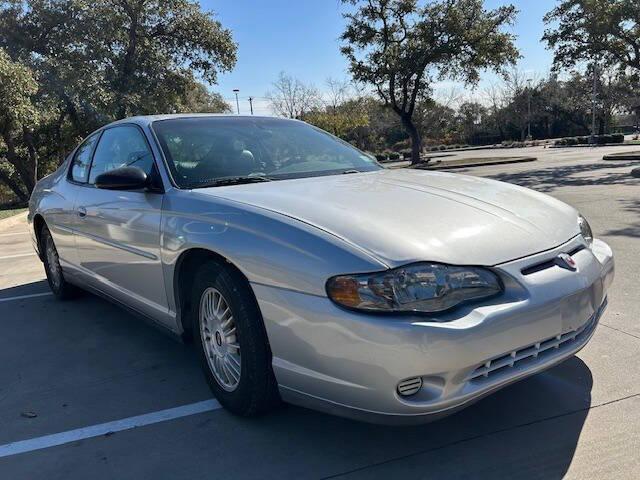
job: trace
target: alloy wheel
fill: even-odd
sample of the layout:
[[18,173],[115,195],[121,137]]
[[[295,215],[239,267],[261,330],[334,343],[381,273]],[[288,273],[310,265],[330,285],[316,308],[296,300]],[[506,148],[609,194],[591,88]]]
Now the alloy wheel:
[[240,382],[241,372],[241,361],[240,346],[238,342],[234,317],[228,302],[217,289],[209,287],[202,293],[199,311],[199,320],[201,337],[209,368],[217,383],[225,390],[230,392],[235,390]]
[[53,285],[56,289],[60,288],[61,284],[62,276],[62,272],[59,261],[58,255],[56,250],[53,241],[49,235],[46,242],[45,253],[47,260],[47,264],[50,276],[50,279]]

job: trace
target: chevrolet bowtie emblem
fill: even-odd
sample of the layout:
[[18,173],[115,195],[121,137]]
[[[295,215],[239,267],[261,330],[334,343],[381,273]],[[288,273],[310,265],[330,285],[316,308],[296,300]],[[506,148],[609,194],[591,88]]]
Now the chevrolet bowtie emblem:
[[577,267],[575,262],[571,256],[565,253],[560,253],[556,258],[556,264],[562,268],[569,269],[567,270],[575,271]]

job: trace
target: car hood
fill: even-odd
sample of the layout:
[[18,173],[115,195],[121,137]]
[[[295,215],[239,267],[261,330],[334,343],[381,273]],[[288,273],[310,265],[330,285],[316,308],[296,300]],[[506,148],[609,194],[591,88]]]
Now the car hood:
[[372,172],[307,178],[203,189],[198,192],[252,205],[285,215],[322,229],[368,252],[390,268],[415,261],[432,261],[463,265],[494,265],[556,247],[578,234],[577,213],[573,208],[547,195],[506,183],[465,175],[407,169],[385,170]]

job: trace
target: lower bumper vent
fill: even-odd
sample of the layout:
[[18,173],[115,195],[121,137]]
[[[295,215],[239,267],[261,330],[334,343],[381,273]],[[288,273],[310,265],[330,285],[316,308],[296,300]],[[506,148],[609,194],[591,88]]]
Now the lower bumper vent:
[[578,329],[540,341],[533,345],[527,346],[487,361],[473,371],[469,378],[470,381],[479,381],[489,378],[503,370],[514,367],[541,360],[553,352],[568,347],[576,341],[588,336],[595,329],[600,315],[606,306],[606,300],[587,322]]
[[403,396],[409,396],[414,394],[418,392],[422,386],[422,379],[419,377],[415,377],[403,381],[398,384],[397,389],[398,393]]

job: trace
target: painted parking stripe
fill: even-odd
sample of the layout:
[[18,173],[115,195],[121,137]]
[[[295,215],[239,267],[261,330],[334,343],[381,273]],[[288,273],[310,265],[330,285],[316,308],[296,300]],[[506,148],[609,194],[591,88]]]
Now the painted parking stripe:
[[19,254],[13,255],[0,257],[0,260],[11,259],[16,258],[20,258],[22,257],[33,256],[37,254],[34,252],[30,253]]
[[24,295],[5,298],[0,298],[0,303],[31,298],[46,296],[52,295],[52,293],[50,292],[43,292],[45,293],[40,293]]
[[25,231],[24,232],[8,233],[4,233],[0,234],[0,237],[10,236],[25,235],[29,234],[29,232]]
[[136,428],[206,412],[212,411],[222,408],[216,400],[211,399],[199,402],[137,416],[68,431],[11,443],[0,446],[0,458],[66,444],[72,442]]

